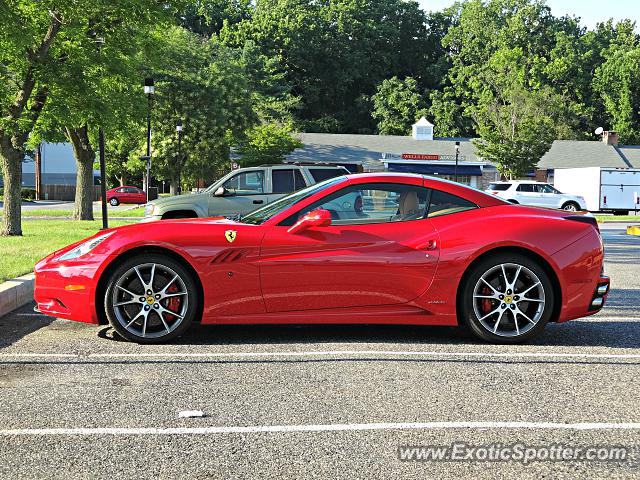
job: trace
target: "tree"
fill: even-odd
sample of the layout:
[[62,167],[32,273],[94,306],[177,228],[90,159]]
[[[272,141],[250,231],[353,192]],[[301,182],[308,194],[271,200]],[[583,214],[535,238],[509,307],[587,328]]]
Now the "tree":
[[480,157],[495,164],[502,175],[510,179],[521,177],[533,169],[548,150],[557,136],[555,112],[561,108],[561,99],[547,87],[537,91],[531,91],[516,82],[494,82],[492,88],[486,91],[476,111],[478,128],[480,139],[474,141]]
[[631,46],[625,45],[613,45],[607,52],[607,60],[597,69],[594,80],[594,88],[602,99],[608,118],[608,122],[612,129],[618,132],[621,142],[629,144],[640,144],[640,45]]
[[282,163],[286,155],[290,153],[297,148],[301,148],[303,145],[298,139],[293,137],[290,125],[281,125],[274,123],[268,123],[255,126],[246,132],[246,139],[239,150],[242,155],[241,162],[243,166],[256,166],[262,164],[277,164]]
[[[91,144],[91,125],[105,125],[120,113],[114,105],[128,105],[122,101],[130,84],[121,67],[136,59],[137,48],[148,26],[156,25],[165,18],[170,18],[173,11],[171,3],[158,4],[155,0],[129,0],[125,2],[113,2],[109,0],[78,0],[71,2],[17,0],[8,4],[3,1],[0,19],[0,86],[0,154],[5,185],[5,204],[2,234],[21,235],[20,206],[20,167],[27,141],[34,142],[49,135],[58,136],[63,131],[73,144],[78,164],[77,202],[75,215],[80,218],[91,218],[92,214],[88,193],[93,182],[91,173],[94,156]],[[100,38],[107,39],[103,50],[98,49],[96,41]],[[133,70],[129,68],[125,70],[130,76]]]
[[405,135],[409,133],[412,125],[424,112],[422,108],[423,99],[418,91],[417,81],[410,76],[401,81],[397,76],[383,81],[378,87],[376,93],[372,98],[374,107],[372,117],[378,120],[377,128],[379,133],[383,135]]
[[[582,33],[577,19],[567,17],[555,18],[543,0],[469,0],[455,6],[451,12],[450,26],[442,42],[450,54],[451,65],[444,83],[438,92],[432,92],[430,112],[435,124],[454,134],[472,136],[478,133],[476,109],[486,89],[486,81],[491,78],[496,65],[509,57],[517,71],[513,75],[518,84],[531,91],[550,84],[548,77],[564,78],[566,88],[562,89],[559,81],[556,93],[563,96],[566,102],[576,103],[570,108],[580,114],[580,97],[572,97],[566,93],[573,88],[569,81],[572,69],[567,69],[560,59],[568,44],[578,41]],[[547,70],[550,58],[557,61]],[[575,122],[571,126],[574,136],[576,128]]]
[[20,1],[9,5],[3,2],[0,12],[0,160],[4,185],[4,203],[2,227],[0,231],[0,235],[21,235],[21,166],[25,151],[25,145],[42,111],[49,93],[48,88],[40,82],[51,61],[51,50],[63,25],[63,19],[69,15],[73,15],[73,11],[43,8],[35,1]]
[[369,99],[384,78],[411,76],[417,81],[420,89],[435,87],[440,80],[433,77],[439,70],[430,67],[438,63],[442,49],[431,47],[439,44],[440,29],[427,30],[427,16],[415,1],[393,0],[342,0],[327,2],[319,2],[312,0],[259,0],[250,18],[222,30],[221,37],[226,44],[239,47],[248,41],[254,42],[267,57],[277,59],[286,73],[286,82],[292,85],[292,94],[301,98],[300,107],[294,111],[296,124],[308,130],[327,127],[334,131],[337,124],[342,132],[370,133],[375,128],[371,116]]

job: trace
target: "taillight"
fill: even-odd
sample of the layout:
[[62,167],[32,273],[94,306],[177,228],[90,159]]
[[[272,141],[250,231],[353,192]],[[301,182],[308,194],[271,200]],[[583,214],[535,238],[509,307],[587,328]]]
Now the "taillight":
[[598,223],[595,217],[588,215],[571,215],[569,216],[563,217],[564,219],[569,220],[590,224],[591,225],[599,232],[599,228]]

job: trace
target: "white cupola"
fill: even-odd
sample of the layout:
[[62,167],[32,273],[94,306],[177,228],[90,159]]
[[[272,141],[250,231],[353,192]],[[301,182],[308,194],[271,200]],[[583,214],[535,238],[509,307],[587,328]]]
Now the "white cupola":
[[433,131],[434,125],[431,123],[423,116],[412,126],[412,135],[413,139],[418,140],[433,140]]

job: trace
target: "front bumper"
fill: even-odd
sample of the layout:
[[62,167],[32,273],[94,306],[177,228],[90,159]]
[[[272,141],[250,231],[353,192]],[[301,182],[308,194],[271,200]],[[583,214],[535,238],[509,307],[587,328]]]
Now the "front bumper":
[[89,260],[86,255],[82,257],[82,263],[73,261],[61,262],[52,261],[56,254],[52,254],[36,264],[35,271],[35,279],[34,298],[37,304],[36,308],[45,315],[87,323],[98,324],[99,322],[96,312],[95,295],[99,269],[102,262]]

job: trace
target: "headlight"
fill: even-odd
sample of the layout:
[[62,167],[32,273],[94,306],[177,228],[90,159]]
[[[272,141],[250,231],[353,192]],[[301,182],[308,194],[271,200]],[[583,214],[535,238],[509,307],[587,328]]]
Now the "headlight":
[[145,208],[144,212],[144,216],[150,216],[153,214],[154,206],[153,204],[148,204]]
[[105,234],[95,237],[85,242],[66,253],[57,258],[56,261],[62,261],[69,260],[77,258],[86,254],[95,248],[106,239],[115,232],[110,232]]

